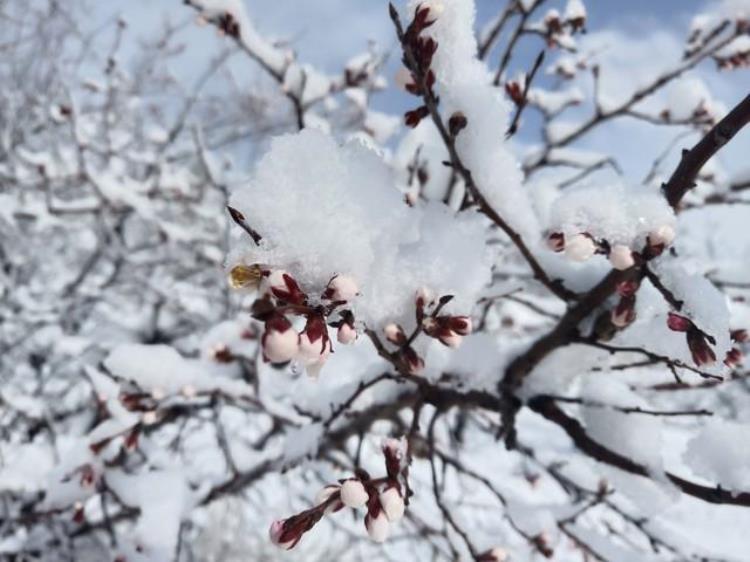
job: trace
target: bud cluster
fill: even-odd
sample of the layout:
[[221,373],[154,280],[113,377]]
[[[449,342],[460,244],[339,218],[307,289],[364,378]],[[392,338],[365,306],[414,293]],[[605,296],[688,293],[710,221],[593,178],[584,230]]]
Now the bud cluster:
[[551,48],[560,45],[565,45],[569,44],[570,40],[569,36],[579,32],[585,32],[585,28],[587,15],[585,7],[581,0],[569,0],[567,8],[564,15],[560,13],[557,9],[550,9],[545,15],[541,24],[541,31],[546,38],[548,46]]
[[272,542],[281,548],[288,550],[294,547],[301,539],[303,534],[308,531],[327,514],[335,513],[345,508],[365,509],[364,524],[369,537],[375,542],[381,543],[386,540],[390,532],[390,526],[402,518],[408,503],[409,490],[406,478],[409,457],[408,452],[408,445],[405,439],[387,439],[382,447],[387,476],[375,479],[363,470],[357,470],[353,477],[341,480],[336,484],[327,485],[318,493],[315,506],[291,517],[273,522],[269,530],[269,535]]
[[[304,366],[309,374],[316,376],[333,350],[328,331],[329,326],[337,329],[337,341],[345,345],[354,342],[357,337],[354,315],[348,307],[358,294],[358,285],[353,278],[343,275],[335,275],[314,302],[300,286],[293,276],[284,270],[263,267],[258,265],[250,266],[238,265],[230,271],[230,283],[234,288],[257,287],[261,296],[253,303],[251,311],[254,318],[264,323],[261,345],[264,361],[277,365],[284,365],[294,360]],[[304,328],[298,332],[290,319],[296,316],[305,318]],[[335,312],[337,319],[329,319]]]
[[[402,79],[403,85],[407,92],[419,97],[428,97],[438,102],[433,89],[435,82],[435,74],[431,67],[434,54],[437,50],[438,44],[432,37],[421,37],[422,32],[435,23],[443,8],[441,2],[421,2],[416,8],[412,21],[406,29],[401,37],[402,44],[405,52],[402,61],[408,74],[406,78]],[[409,127],[415,127],[430,113],[427,105],[422,105],[414,109],[406,112],[404,116],[405,124]]]
[[581,232],[567,238],[563,232],[553,232],[547,235],[547,245],[554,252],[563,252],[569,260],[581,262],[586,261],[598,253],[607,256],[613,268],[620,270],[625,270],[637,264],[657,257],[673,242],[675,235],[674,229],[668,225],[664,225],[650,232],[646,239],[646,245],[640,252],[632,250],[629,246],[622,244],[611,244],[605,239],[598,239],[587,232]]
[[399,362],[405,371],[411,374],[418,374],[424,369],[424,361],[415,350],[412,345],[417,336],[422,332],[439,341],[444,345],[454,349],[460,346],[464,337],[472,332],[472,321],[469,316],[440,314],[443,308],[453,299],[453,295],[444,295],[438,299],[430,289],[422,287],[418,290],[415,296],[415,312],[416,328],[409,337],[400,325],[392,323],[385,326],[384,333],[387,341],[399,348],[393,354],[394,358]]

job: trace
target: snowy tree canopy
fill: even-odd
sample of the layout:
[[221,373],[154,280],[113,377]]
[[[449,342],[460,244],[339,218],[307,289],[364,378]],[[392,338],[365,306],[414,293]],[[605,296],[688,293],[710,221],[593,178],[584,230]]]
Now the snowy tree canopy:
[[342,29],[353,6],[333,0],[302,6],[281,34],[271,32],[259,3],[236,0],[176,0],[110,18],[86,0],[0,0],[0,541],[0,559],[17,561],[472,560],[479,562],[748,560],[744,530],[750,523],[750,395],[744,355],[750,348],[750,187],[747,73],[750,66],[750,1],[714,0],[661,28],[637,21],[642,36],[629,37],[627,24],[600,25],[601,6],[581,0],[504,0],[491,8],[473,0],[368,1],[364,30],[352,24],[360,52],[337,52],[335,68],[306,55],[300,29],[324,50],[334,37],[305,11],[334,12]]

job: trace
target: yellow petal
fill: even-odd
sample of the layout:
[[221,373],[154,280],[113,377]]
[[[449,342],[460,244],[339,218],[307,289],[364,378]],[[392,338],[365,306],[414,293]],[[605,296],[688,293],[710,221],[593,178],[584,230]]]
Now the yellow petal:
[[228,278],[229,285],[234,289],[257,289],[260,282],[262,269],[259,265],[255,264],[250,266],[242,265],[237,265],[232,268],[229,273]]

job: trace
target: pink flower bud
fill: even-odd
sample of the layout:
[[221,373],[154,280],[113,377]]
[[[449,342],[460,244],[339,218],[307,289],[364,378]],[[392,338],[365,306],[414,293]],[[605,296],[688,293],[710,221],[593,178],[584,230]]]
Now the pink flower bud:
[[294,358],[298,351],[299,347],[299,337],[286,317],[279,314],[275,314],[266,322],[265,331],[262,337],[261,342],[263,350],[263,355],[265,360],[275,364],[285,363]]
[[568,240],[565,246],[565,254],[567,258],[573,261],[583,262],[591,258],[596,252],[596,245],[589,235],[581,234],[577,234]]
[[323,294],[323,298],[334,301],[343,301],[345,302],[353,300],[358,294],[358,287],[354,279],[348,276],[338,275],[332,278]]
[[299,540],[300,537],[288,537],[289,533],[286,532],[286,520],[277,520],[272,523],[269,529],[269,536],[272,543],[283,549],[288,550],[294,547]]
[[472,333],[473,326],[471,317],[467,316],[453,316],[449,317],[448,324],[451,330],[462,336],[466,336]]
[[737,348],[731,348],[726,354],[724,361],[725,365],[730,368],[735,368],[741,364],[743,360],[743,355],[742,351]]
[[701,331],[694,327],[687,331],[687,343],[692,355],[693,360],[697,367],[714,363],[716,360],[716,355],[707,342],[706,337]]
[[461,344],[464,337],[452,331],[448,331],[438,337],[439,341],[448,347],[453,349],[457,349]]
[[400,345],[406,342],[406,337],[404,333],[402,328],[398,325],[394,323],[390,323],[384,327],[384,334],[387,340],[393,344]]
[[547,245],[549,248],[551,250],[558,253],[564,251],[565,247],[565,237],[563,233],[558,232],[554,232],[549,234],[547,238]]
[[509,559],[509,553],[504,548],[496,547],[492,549],[481,554],[477,558],[477,562],[507,562]]
[[668,246],[675,240],[675,233],[674,228],[668,225],[664,225],[652,231],[648,235],[648,241],[650,245],[659,246]]
[[624,328],[633,322],[636,316],[635,307],[635,296],[629,297],[622,297],[616,307],[611,311],[611,320],[613,325],[619,328]]
[[405,505],[403,497],[397,487],[394,486],[386,488],[379,496],[379,500],[385,514],[390,522],[394,522],[398,520],[403,516],[405,509]]
[[743,329],[737,329],[739,330],[734,330],[730,332],[730,336],[731,340],[737,343],[745,343],[750,341],[750,335],[747,330]]
[[425,364],[424,361],[410,345],[402,350],[402,354],[401,355],[407,367],[409,374],[414,375],[420,374],[424,369]]
[[614,245],[610,252],[609,259],[613,267],[618,270],[626,270],[633,266],[635,263],[631,249],[627,246],[623,245]]
[[349,479],[344,482],[341,487],[341,502],[348,507],[357,508],[365,506],[369,498],[369,496],[364,486],[360,480],[356,479]]
[[425,308],[431,306],[435,304],[436,298],[435,293],[430,289],[426,287],[420,287],[417,291],[415,297],[415,302],[417,307]]
[[342,344],[347,345],[353,343],[357,338],[357,332],[352,326],[347,323],[342,323],[339,327],[337,333],[337,341]]
[[681,332],[686,332],[693,327],[692,321],[687,318],[682,316],[675,313],[670,312],[668,315],[667,324],[669,328],[674,331]]
[[377,543],[381,543],[385,541],[389,534],[390,527],[388,519],[384,511],[382,509],[373,517],[369,512],[365,518],[365,525],[370,539]]

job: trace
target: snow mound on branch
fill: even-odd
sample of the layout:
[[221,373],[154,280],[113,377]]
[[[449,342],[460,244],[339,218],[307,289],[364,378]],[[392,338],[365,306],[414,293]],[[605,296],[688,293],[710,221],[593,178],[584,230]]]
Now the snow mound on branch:
[[689,442],[683,458],[687,465],[698,475],[718,484],[725,489],[741,491],[747,490],[750,486],[750,438],[748,434],[746,424],[721,420],[712,420]]
[[[475,7],[473,0],[456,0],[449,2],[440,2],[444,10],[433,25],[425,30],[423,35],[432,37],[439,45],[431,67],[435,72],[442,116],[445,121],[455,111],[463,111],[469,125],[457,137],[456,148],[466,167],[471,170],[474,181],[492,207],[515,229],[525,236],[529,244],[533,244],[539,237],[538,221],[528,194],[522,187],[523,178],[517,160],[504,142],[504,136],[508,127],[511,108],[500,89],[492,85],[492,75],[484,63],[477,58],[477,46],[474,28]],[[408,17],[412,16],[416,7],[425,2],[414,0],[409,3]]]
[[661,193],[651,188],[628,186],[619,183],[608,185],[594,185],[567,190],[552,204],[550,223],[552,229],[570,236],[583,232],[587,232],[596,238],[602,238],[613,244],[623,244],[639,251],[645,245],[646,237],[650,231],[666,225],[674,227],[675,221],[674,214]]
[[413,317],[415,290],[426,285],[438,294],[454,294],[456,299],[451,306],[456,310],[469,311],[490,276],[490,266],[485,246],[485,225],[478,215],[454,215],[442,204],[430,204],[409,208],[396,188],[392,172],[377,153],[355,140],[342,145],[320,131],[305,130],[299,133],[275,138],[267,154],[259,161],[254,177],[232,194],[231,205],[243,213],[250,224],[264,237],[260,248],[244,235],[231,254],[228,262],[262,263],[288,270],[311,295],[318,294],[335,273],[350,275],[358,282],[361,295],[355,300],[356,317],[374,326],[388,320],[399,320],[404,314]]

